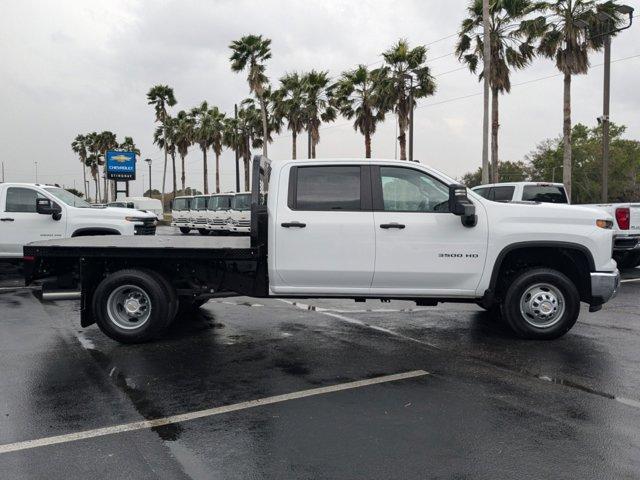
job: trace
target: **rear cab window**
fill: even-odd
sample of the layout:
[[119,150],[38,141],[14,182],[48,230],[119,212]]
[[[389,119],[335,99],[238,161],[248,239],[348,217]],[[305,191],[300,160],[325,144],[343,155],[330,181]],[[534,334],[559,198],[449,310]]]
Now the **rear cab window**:
[[523,200],[528,201],[532,201],[546,203],[554,203],[567,204],[568,202],[564,188],[562,186],[554,185],[525,185],[523,191]]
[[363,172],[359,165],[333,165],[331,166],[316,166],[292,167],[290,175],[289,196],[288,203],[290,208],[294,210],[319,211],[357,211],[362,210],[362,187],[364,183],[362,179]]

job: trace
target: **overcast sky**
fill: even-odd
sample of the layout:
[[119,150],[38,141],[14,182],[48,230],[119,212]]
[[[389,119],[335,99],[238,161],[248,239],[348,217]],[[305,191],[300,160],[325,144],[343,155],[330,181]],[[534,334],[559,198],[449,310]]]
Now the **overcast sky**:
[[[160,188],[163,155],[152,143],[154,112],[146,102],[146,93],[155,83],[173,86],[178,102],[176,109],[188,109],[204,100],[232,114],[233,105],[249,95],[245,75],[230,72],[228,43],[252,32],[272,39],[272,56],[266,72],[274,82],[286,72],[325,69],[335,75],[360,63],[369,64],[380,61],[380,53],[402,37],[408,39],[411,45],[428,44],[430,63],[438,84],[436,96],[421,100],[415,114],[415,158],[455,177],[477,168],[481,161],[482,85],[452,56],[455,34],[464,15],[468,0],[338,1],[233,0],[168,1],[16,0],[2,2],[0,21],[0,158],[4,162],[6,181],[35,181],[34,161],[38,162],[39,181],[82,188],[82,166],[69,147],[76,134],[111,129],[120,139],[131,135],[141,150],[141,158],[153,158],[153,187]],[[500,98],[500,159],[519,160],[545,138],[560,135],[562,122],[562,77],[543,78],[558,73],[550,59],[537,59],[529,69],[512,74],[513,92]],[[628,126],[627,137],[640,139],[640,56],[612,64],[611,119]],[[573,121],[594,125],[602,110],[602,54],[593,54],[591,73],[573,79]],[[318,157],[356,157],[364,155],[364,138],[343,118],[321,130]],[[395,120],[391,115],[373,137],[373,157],[395,157]],[[612,56],[614,60],[640,55],[640,27],[634,26],[613,41]],[[202,157],[198,147],[192,147],[187,158],[187,184],[202,189]],[[270,158],[290,158],[291,138],[284,132],[269,148]],[[225,151],[221,159],[223,188],[233,187],[233,152]],[[146,164],[138,162],[139,180],[133,183],[133,194],[142,194],[142,172],[147,183]],[[304,138],[299,140],[298,151],[307,152]],[[637,0],[626,2],[638,9]]]

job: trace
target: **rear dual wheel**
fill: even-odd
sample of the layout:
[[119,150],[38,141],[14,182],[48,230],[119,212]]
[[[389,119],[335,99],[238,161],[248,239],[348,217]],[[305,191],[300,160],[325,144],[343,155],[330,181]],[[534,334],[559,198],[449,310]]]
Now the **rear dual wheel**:
[[165,331],[175,316],[178,308],[178,303],[175,291],[166,278],[159,273],[147,270],[128,269],[118,271],[110,275],[100,282],[94,293],[92,306],[96,321],[101,331],[111,338],[122,343],[142,343],[158,337]]
[[180,232],[183,234],[189,234],[191,230],[191,228],[185,227],[179,227]]

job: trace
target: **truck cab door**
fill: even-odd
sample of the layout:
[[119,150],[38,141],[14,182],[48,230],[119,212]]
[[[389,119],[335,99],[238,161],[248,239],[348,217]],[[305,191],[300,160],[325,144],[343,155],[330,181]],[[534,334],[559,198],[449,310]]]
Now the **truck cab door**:
[[285,167],[279,179],[276,219],[273,223],[275,251],[269,265],[276,267],[270,273],[270,285],[273,293],[337,295],[348,294],[363,295],[369,292],[373,276],[375,256],[375,237],[370,196],[370,167],[355,164],[333,165],[319,165]]
[[[65,236],[66,230],[66,213],[64,206],[61,219],[56,220],[50,215],[37,214],[36,209],[36,198],[46,198],[34,188],[26,187],[16,187],[8,186],[3,193],[3,201],[0,214],[0,256],[7,257],[22,257],[22,247],[26,244],[34,241],[61,238]],[[60,201],[54,202],[60,205]]]
[[372,166],[373,201],[376,241],[375,271],[371,294],[407,296],[466,296],[474,294],[483,272],[487,248],[487,220],[482,205],[476,204],[477,224],[472,227],[463,226],[460,217],[449,212],[448,201],[448,185],[423,171],[412,167]]

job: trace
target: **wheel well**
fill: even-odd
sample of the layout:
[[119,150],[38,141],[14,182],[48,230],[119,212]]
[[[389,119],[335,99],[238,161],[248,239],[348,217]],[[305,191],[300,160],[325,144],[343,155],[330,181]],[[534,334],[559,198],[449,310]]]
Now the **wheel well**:
[[82,236],[103,235],[120,235],[120,232],[118,230],[105,228],[83,228],[75,231],[71,236],[74,237]]
[[563,246],[524,246],[508,250],[498,258],[492,276],[490,288],[498,299],[502,298],[513,278],[522,270],[534,267],[545,267],[554,269],[564,274],[573,281],[577,288],[582,301],[588,302],[591,296],[590,275],[592,260],[587,253],[578,248]]

